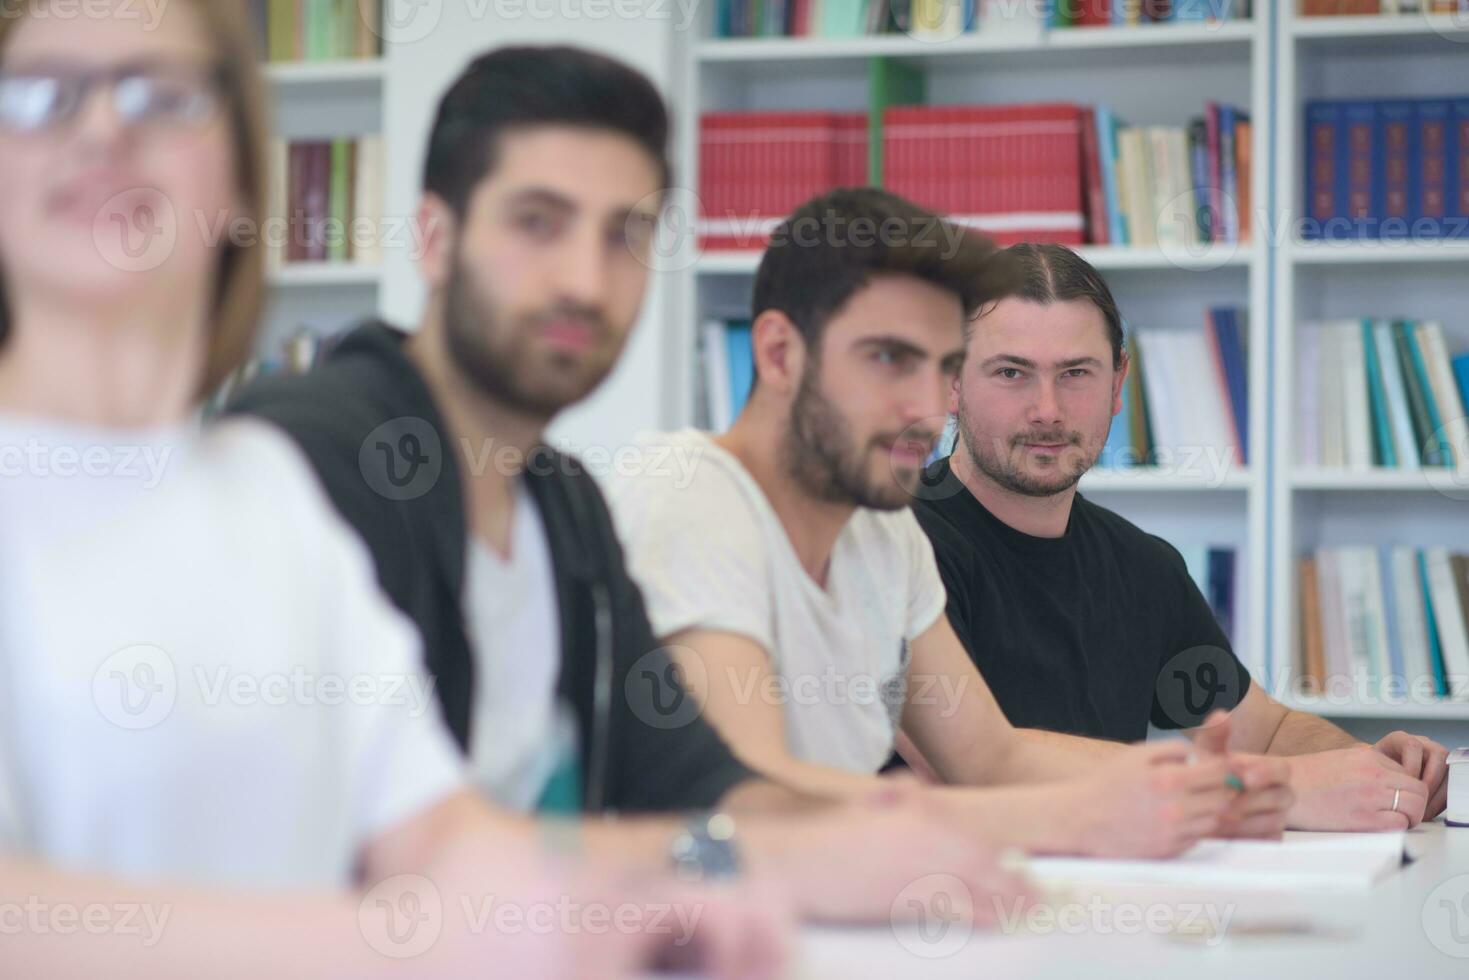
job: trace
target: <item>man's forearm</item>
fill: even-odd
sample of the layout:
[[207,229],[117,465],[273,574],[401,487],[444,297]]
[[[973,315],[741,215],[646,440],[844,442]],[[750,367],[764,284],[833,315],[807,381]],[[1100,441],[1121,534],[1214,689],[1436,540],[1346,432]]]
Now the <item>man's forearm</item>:
[[1270,741],[1266,754],[1280,756],[1299,755],[1357,746],[1363,744],[1337,726],[1322,718],[1305,712],[1292,710],[1287,713]]
[[1035,729],[1016,729],[996,773],[997,779],[991,785],[1050,782],[1087,775],[1097,763],[1110,758],[1127,748],[1126,744]]

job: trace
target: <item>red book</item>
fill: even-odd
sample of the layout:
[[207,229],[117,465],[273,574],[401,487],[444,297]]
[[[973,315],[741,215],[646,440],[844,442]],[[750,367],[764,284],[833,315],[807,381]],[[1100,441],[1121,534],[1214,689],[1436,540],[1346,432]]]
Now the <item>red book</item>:
[[307,231],[306,247],[307,259],[311,261],[324,261],[328,260],[327,224],[331,216],[330,192],[331,180],[331,142],[312,142],[308,144],[303,208]]
[[1111,25],[1111,12],[1112,0],[1066,0],[1074,5],[1075,17],[1073,24],[1078,27],[1099,27]]
[[1085,202],[1087,220],[1085,240],[1090,243],[1102,245],[1110,243],[1106,201],[1103,189],[1102,172],[1094,107],[1087,106],[1081,109],[1081,165],[1084,176]]
[[293,141],[288,149],[287,202],[287,226],[288,238],[285,257],[287,262],[305,261],[308,257],[307,246],[308,234],[306,220],[306,201],[305,196],[308,174],[308,144]]

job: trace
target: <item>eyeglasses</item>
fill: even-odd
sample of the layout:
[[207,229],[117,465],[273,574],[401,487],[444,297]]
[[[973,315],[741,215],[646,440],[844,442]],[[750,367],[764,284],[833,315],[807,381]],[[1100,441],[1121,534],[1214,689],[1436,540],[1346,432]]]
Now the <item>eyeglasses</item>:
[[28,69],[0,72],[0,126],[19,133],[37,133],[61,127],[76,117],[94,88],[106,85],[116,117],[125,125],[164,128],[185,128],[197,126],[211,120],[219,108],[223,74],[217,67],[183,65],[135,64],[94,71],[53,68]]

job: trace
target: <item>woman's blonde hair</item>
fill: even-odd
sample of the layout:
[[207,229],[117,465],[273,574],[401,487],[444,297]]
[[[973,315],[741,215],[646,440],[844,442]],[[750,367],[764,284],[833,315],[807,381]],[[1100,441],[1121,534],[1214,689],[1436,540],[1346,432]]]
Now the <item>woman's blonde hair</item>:
[[[247,5],[234,0],[188,0],[198,12],[220,74],[223,103],[233,138],[242,210],[231,223],[252,230],[242,241],[227,240],[222,251],[208,323],[209,339],[199,395],[210,392],[246,359],[254,343],[264,295],[264,248],[261,221],[266,198],[268,129],[265,93],[253,26],[246,15]],[[34,12],[44,0],[25,4],[19,12],[0,19],[0,69],[8,39],[28,11]],[[0,275],[0,350],[11,329],[11,315],[6,298],[4,278]]]

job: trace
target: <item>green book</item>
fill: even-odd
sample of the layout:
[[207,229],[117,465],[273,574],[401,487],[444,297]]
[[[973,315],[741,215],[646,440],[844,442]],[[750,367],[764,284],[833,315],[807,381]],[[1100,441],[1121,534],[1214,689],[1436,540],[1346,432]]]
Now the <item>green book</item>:
[[1428,375],[1424,356],[1416,336],[1416,326],[1411,322],[1403,322],[1401,329],[1409,350],[1409,377],[1420,390],[1426,414],[1426,436],[1422,437],[1424,463],[1428,466],[1448,466],[1451,458],[1443,441],[1443,422]]
[[1381,365],[1377,353],[1372,321],[1364,318],[1361,325],[1366,363],[1368,388],[1374,435],[1374,461],[1378,466],[1394,467],[1398,465],[1388,414],[1387,400]]
[[306,42],[305,59],[310,60],[329,60],[333,55],[332,37],[332,25],[334,12],[331,0],[302,0],[304,7],[304,31]]
[[268,57],[270,61],[288,61],[299,60],[301,54],[297,49],[297,8],[293,0],[269,0],[268,15]]
[[1435,436],[1438,427],[1433,423],[1427,393],[1427,380],[1422,368],[1421,356],[1415,361],[1416,344],[1412,338],[1412,325],[1404,321],[1394,321],[1392,325],[1393,338],[1403,370],[1403,377],[1414,433],[1424,466],[1443,465],[1442,453],[1437,450]]
[[328,260],[336,262],[345,262],[348,258],[349,223],[351,219],[352,183],[352,158],[354,140],[339,138],[331,142],[330,203],[331,232],[328,237]]

